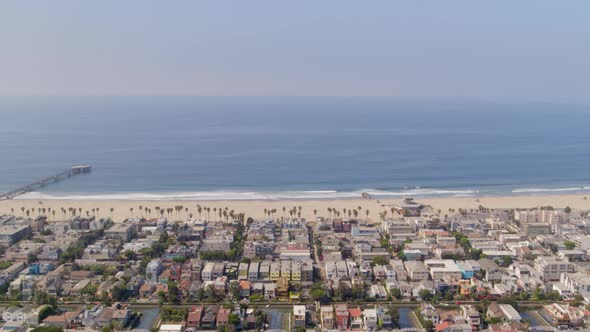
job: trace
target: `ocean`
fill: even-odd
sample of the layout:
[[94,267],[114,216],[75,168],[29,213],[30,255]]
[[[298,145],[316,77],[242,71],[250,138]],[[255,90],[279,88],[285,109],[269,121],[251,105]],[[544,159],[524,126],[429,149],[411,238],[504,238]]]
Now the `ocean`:
[[383,197],[426,196],[474,196],[590,192],[590,106],[580,104],[454,100],[414,100],[384,98],[244,97],[80,97],[12,98],[2,97],[0,103],[0,192],[7,191],[79,163],[92,164],[92,175],[75,177],[20,197],[25,198],[162,199],[258,199],[355,198],[364,192]]

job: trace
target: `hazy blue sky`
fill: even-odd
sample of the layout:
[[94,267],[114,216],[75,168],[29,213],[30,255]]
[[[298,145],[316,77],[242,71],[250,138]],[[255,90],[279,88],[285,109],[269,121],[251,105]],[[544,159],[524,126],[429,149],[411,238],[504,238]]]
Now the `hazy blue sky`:
[[537,99],[590,101],[590,1],[486,1],[326,1],[165,1],[128,0],[98,1],[6,1],[0,2],[0,95],[316,95],[470,97],[501,97],[513,99]]

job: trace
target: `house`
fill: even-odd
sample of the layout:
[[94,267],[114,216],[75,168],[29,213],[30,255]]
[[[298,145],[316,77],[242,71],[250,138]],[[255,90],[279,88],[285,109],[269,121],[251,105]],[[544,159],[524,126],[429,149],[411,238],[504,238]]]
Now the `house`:
[[350,330],[353,331],[359,331],[363,330],[363,321],[361,312],[360,308],[356,307],[358,308],[350,308],[348,309],[349,313],[349,322]]
[[286,277],[281,276],[277,281],[276,286],[276,295],[279,299],[283,299],[288,300],[289,294],[289,279]]
[[426,321],[430,321],[435,325],[440,323],[440,316],[438,312],[434,307],[433,305],[429,304],[423,304],[420,309],[420,313],[422,320]]
[[255,281],[259,280],[258,279],[259,269],[259,263],[257,262],[252,262],[251,264],[250,262],[248,273],[248,280]]
[[430,272],[426,266],[422,262],[418,261],[407,261],[406,263],[405,261],[405,266],[411,281],[418,282],[424,280],[428,280],[429,278]]
[[254,282],[256,283],[252,283],[251,291],[251,295],[260,296],[264,296],[264,284],[261,282]]
[[337,329],[340,330],[347,330],[349,325],[349,312],[347,307],[346,304],[339,304],[334,306],[335,310],[335,324]]
[[488,282],[501,282],[503,277],[505,274],[505,269],[500,267],[497,263],[489,259],[485,258],[478,261],[478,262],[481,267],[481,269],[485,271],[485,275],[484,280]]
[[393,321],[392,317],[387,310],[382,307],[376,308],[377,312],[378,326],[385,329],[389,329],[393,328]]
[[246,280],[241,280],[239,283],[239,291],[240,297],[245,298],[250,297],[251,291],[251,285],[250,281]]
[[566,326],[570,327],[575,326],[580,326],[584,324],[590,314],[582,308],[574,307],[569,305],[563,304],[555,303],[543,306],[543,311],[541,311],[541,316],[554,326]]
[[504,314],[497,303],[496,302],[492,302],[488,307],[486,314],[487,318],[493,318],[501,320],[504,320],[505,318]]
[[542,256],[536,258],[534,262],[534,268],[543,275],[543,281],[550,282],[559,281],[562,273],[573,273],[575,269],[573,264],[571,263],[552,256]]
[[298,327],[305,328],[306,326],[306,306],[304,305],[294,305],[293,308],[293,323],[294,327]]
[[150,283],[146,283],[142,285],[139,290],[139,296],[142,298],[148,298],[154,293],[154,289],[155,289],[154,285]]
[[265,300],[270,300],[276,298],[276,284],[272,283],[270,283],[264,285],[264,296]]
[[126,309],[119,309],[114,311],[112,317],[112,321],[116,321],[119,322],[119,326],[124,327],[130,322],[131,318],[131,311]]
[[377,319],[377,313],[376,309],[365,309],[363,312],[363,318],[364,326],[365,330],[375,330],[377,327],[378,320]]
[[186,326],[189,327],[193,327],[197,329],[200,328],[202,315],[203,315],[204,307],[203,305],[198,305],[200,306],[196,306],[192,307],[187,317]]
[[473,327],[478,327],[482,323],[479,311],[472,305],[461,305],[460,308],[462,317],[464,318],[467,323]]
[[216,306],[206,306],[201,321],[201,328],[204,329],[212,330],[216,328],[216,322],[218,307]]
[[335,325],[334,314],[334,310],[332,305],[325,305],[320,307],[320,313],[321,325],[322,329],[333,329]]
[[125,242],[129,242],[135,235],[137,231],[137,223],[116,223],[110,228],[105,231],[105,237],[115,239],[119,239]]
[[46,317],[42,322],[45,325],[53,326],[58,327],[64,329],[76,329],[82,326],[81,314],[81,310],[77,310],[75,311],[69,311],[64,313],[60,315],[55,315]]
[[153,259],[147,264],[146,269],[146,278],[153,283],[156,283],[158,275],[160,274],[163,268],[162,263],[162,259],[160,258],[156,258],[154,259]]
[[217,327],[228,326],[229,324],[229,316],[232,310],[224,308],[219,308],[217,312],[216,323],[217,321]]

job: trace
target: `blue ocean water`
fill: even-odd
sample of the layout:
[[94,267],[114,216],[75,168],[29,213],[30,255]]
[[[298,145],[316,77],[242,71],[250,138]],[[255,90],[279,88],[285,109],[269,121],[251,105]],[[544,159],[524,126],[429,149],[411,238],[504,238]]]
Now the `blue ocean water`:
[[443,100],[407,100],[380,98],[311,98],[93,97],[75,98],[0,98],[0,191],[5,191],[79,163],[90,163],[94,168],[92,175],[78,177],[44,188],[43,192],[29,194],[24,197],[152,198],[203,199],[241,198],[313,198],[358,197],[362,191],[384,196],[421,195],[483,195],[556,192],[585,192],[590,185],[590,106],[577,104]]

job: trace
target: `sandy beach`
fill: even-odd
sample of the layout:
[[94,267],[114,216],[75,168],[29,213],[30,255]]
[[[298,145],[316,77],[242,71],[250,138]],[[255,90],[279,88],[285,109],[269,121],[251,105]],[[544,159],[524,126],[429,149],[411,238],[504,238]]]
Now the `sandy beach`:
[[[214,220],[214,215],[218,215],[218,210],[227,208],[237,214],[243,212],[247,217],[260,218],[265,216],[265,211],[276,209],[274,217],[289,216],[289,210],[301,207],[301,216],[309,220],[316,216],[329,216],[328,208],[333,208],[341,212],[345,210],[362,208],[359,216],[365,217],[368,209],[370,220],[379,220],[379,213],[385,210],[390,210],[389,206],[400,202],[400,199],[370,199],[310,200],[250,200],[188,201],[161,201],[109,200],[51,200],[15,199],[0,202],[0,214],[9,214],[13,213],[18,216],[26,215],[26,210],[35,211],[29,213],[33,216],[39,215],[38,209],[49,208],[56,211],[54,219],[58,220],[64,217],[62,209],[75,208],[82,215],[95,215],[99,217],[110,217],[115,221],[120,221],[130,217],[155,217],[159,215],[156,211],[156,206],[164,209],[182,205],[182,213],[172,212],[169,219],[185,219],[192,213],[194,217],[199,217],[198,206],[210,208],[210,217]],[[533,208],[539,206],[552,206],[558,208],[569,206],[575,209],[590,209],[590,200],[585,200],[583,195],[547,195],[545,196],[513,196],[479,197],[479,201],[472,197],[426,198],[416,198],[417,202],[432,206],[434,210],[443,210],[465,208],[477,208],[480,204],[488,208]],[[202,209],[201,216],[207,217],[206,209]],[[146,207],[151,210],[151,214],[145,211]]]

